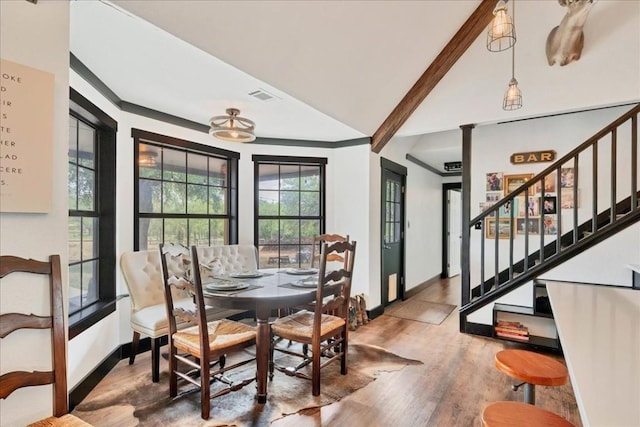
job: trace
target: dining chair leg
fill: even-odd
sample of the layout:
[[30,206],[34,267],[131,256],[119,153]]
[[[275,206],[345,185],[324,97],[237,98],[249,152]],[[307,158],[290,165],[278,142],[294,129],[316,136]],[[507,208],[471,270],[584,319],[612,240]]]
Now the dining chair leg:
[[345,329],[342,333],[342,337],[341,350],[342,354],[341,359],[341,374],[346,376],[348,369],[348,331]]
[[209,364],[208,357],[203,357],[200,361],[200,376],[201,398],[201,418],[207,420],[210,416],[210,385]]
[[170,343],[169,362],[169,375],[170,373],[169,381],[170,397],[177,397],[177,373],[176,375],[177,368],[176,349],[171,347]]
[[152,363],[152,382],[159,382],[159,371],[160,349],[160,338],[152,338],[151,341]]
[[136,331],[134,331],[132,341],[129,360],[129,365],[132,365],[134,362],[137,354],[140,338],[140,333]]
[[321,351],[312,351],[312,396],[320,396],[320,365]]
[[270,349],[268,369],[269,375],[269,380],[272,381],[274,376],[274,361],[275,343],[273,333],[271,333],[270,336]]

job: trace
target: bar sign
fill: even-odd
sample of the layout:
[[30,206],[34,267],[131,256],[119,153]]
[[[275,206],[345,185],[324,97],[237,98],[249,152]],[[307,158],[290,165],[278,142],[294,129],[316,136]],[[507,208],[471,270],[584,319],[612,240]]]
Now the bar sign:
[[555,150],[545,150],[543,151],[531,152],[515,153],[511,155],[510,160],[512,164],[520,164],[533,163],[550,162],[554,161],[556,157],[556,153]]

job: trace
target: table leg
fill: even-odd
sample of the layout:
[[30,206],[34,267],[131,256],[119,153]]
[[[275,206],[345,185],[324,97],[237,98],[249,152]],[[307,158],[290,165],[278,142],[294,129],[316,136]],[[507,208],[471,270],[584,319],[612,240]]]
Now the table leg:
[[535,384],[525,383],[524,386],[524,403],[529,403],[527,404],[535,405]]
[[256,351],[256,360],[257,370],[256,374],[257,390],[257,399],[258,403],[266,403],[267,397],[267,383],[268,369],[270,350],[270,338],[269,315],[270,310],[262,310],[258,308],[256,312],[257,324]]

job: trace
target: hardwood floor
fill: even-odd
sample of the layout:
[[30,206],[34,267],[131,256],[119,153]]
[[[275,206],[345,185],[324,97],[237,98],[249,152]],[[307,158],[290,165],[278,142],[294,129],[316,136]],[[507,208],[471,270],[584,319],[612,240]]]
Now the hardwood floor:
[[[501,349],[523,347],[519,344],[459,333],[459,317],[457,308],[439,325],[413,321],[387,315],[382,315],[350,334],[350,344],[363,343],[377,345],[406,358],[421,360],[424,365],[409,365],[398,371],[385,373],[376,380],[338,402],[324,407],[285,417],[272,423],[273,427],[342,426],[356,427],[399,426],[481,426],[480,415],[486,404],[501,400],[522,400],[522,390],[515,392],[511,390],[512,380],[494,367],[494,354]],[[536,404],[555,413],[582,427],[571,385],[559,387],[536,387]],[[413,297],[426,301],[459,305],[460,298],[459,279],[438,281]],[[134,365],[135,369],[148,370],[149,362],[144,354]],[[118,381],[127,381],[109,374],[103,381],[110,381],[115,388]]]
[[[340,401],[310,413],[292,415],[273,422],[273,427],[338,426],[363,427],[384,426],[481,426],[480,414],[486,404],[501,400],[522,400],[522,390],[515,392],[511,390],[512,380],[496,369],[493,364],[495,352],[505,348],[520,348],[519,344],[459,333],[459,316],[456,308],[441,325],[423,323],[382,315],[350,335],[350,342],[379,345],[403,357],[421,360],[425,365],[408,366],[398,372],[386,373],[371,384]],[[578,426],[582,426],[571,384],[560,387],[536,387],[537,405],[554,412]],[[460,305],[460,284],[458,278],[437,282],[413,297],[434,302]]]

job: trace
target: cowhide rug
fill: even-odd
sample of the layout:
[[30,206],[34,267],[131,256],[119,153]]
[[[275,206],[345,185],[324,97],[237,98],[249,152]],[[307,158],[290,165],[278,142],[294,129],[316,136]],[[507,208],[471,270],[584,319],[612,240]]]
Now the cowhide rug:
[[[277,419],[302,411],[306,412],[336,402],[373,381],[382,373],[400,370],[407,365],[417,365],[423,362],[403,358],[373,345],[353,344],[349,346],[349,370],[346,376],[340,375],[340,362],[335,362],[322,369],[321,395],[316,397],[311,395],[311,381],[288,376],[276,371],[274,380],[268,384],[268,399],[266,405],[255,404],[255,383],[245,386],[242,390],[230,393],[212,400],[211,417],[206,421],[200,418],[200,392],[194,392],[171,400],[168,395],[168,371],[162,371],[159,383],[152,383],[149,370],[138,370],[140,374],[132,375],[133,370],[126,360],[121,361],[109,375],[111,380],[100,383],[72,413],[97,427],[112,426],[264,426]],[[247,365],[246,370],[239,369],[232,375],[245,378],[255,369],[255,365]],[[281,358],[279,365],[287,360]]]

